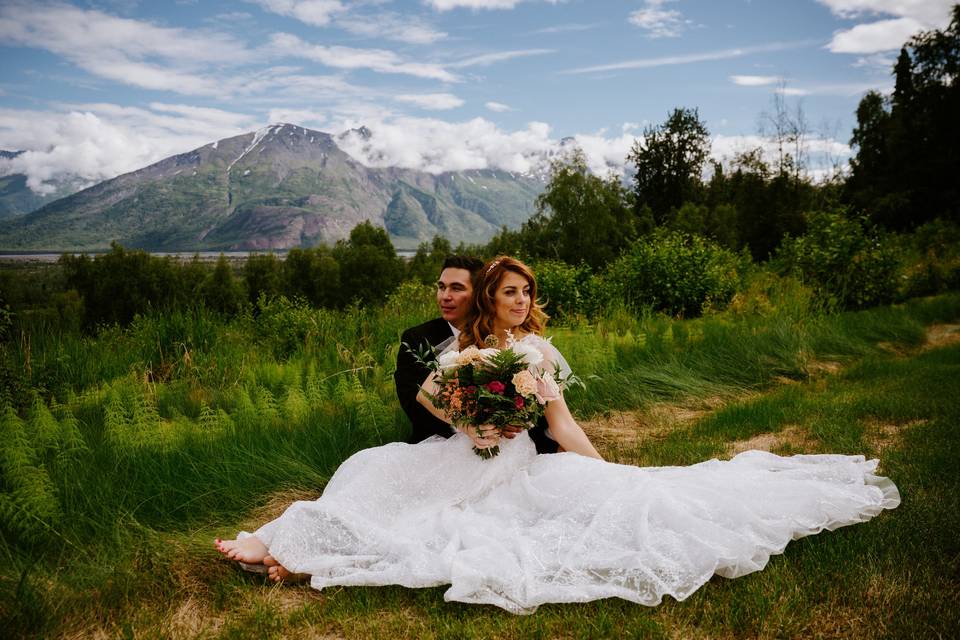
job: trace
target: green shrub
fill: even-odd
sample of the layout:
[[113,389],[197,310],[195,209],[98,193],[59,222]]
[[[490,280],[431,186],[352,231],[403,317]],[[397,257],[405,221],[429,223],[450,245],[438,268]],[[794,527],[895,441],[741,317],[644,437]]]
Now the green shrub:
[[610,294],[618,298],[635,310],[646,308],[688,317],[699,316],[706,307],[725,306],[738,290],[745,259],[711,241],[699,236],[661,229],[634,243],[623,256],[610,265],[605,275]]
[[573,266],[559,261],[549,260],[537,262],[533,268],[537,275],[538,295],[552,321],[560,323],[575,322],[578,317],[593,317],[605,305],[604,288],[599,278],[593,274],[589,266],[584,264]]
[[799,277],[814,289],[819,299],[830,307],[846,309],[858,309],[892,302],[897,295],[897,280],[900,264],[899,253],[890,237],[869,226],[866,219],[848,217],[838,212],[814,212],[808,216],[808,228],[805,234],[796,238],[786,237],[777,253],[777,260],[782,271]]

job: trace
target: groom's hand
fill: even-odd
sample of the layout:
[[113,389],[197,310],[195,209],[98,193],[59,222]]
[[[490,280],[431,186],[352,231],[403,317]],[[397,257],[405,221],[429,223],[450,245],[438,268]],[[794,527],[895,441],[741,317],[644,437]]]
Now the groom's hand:
[[512,425],[508,425],[501,428],[501,436],[507,439],[513,439],[518,434],[524,430],[523,426]]

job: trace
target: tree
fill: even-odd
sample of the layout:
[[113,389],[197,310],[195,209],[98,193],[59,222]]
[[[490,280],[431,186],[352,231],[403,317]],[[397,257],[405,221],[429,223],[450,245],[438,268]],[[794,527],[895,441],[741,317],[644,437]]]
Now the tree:
[[249,302],[255,307],[260,296],[265,295],[268,299],[279,295],[282,289],[282,281],[283,265],[273,253],[257,255],[250,255],[244,263],[243,270]]
[[382,300],[399,285],[403,278],[405,266],[402,260],[398,257],[385,229],[373,226],[368,220],[356,225],[351,232],[348,240],[339,240],[331,252],[340,269],[340,303],[344,304],[356,301],[363,303],[378,302]]
[[208,308],[226,314],[235,314],[241,308],[243,295],[239,285],[234,277],[229,263],[224,255],[220,254],[213,271],[209,275],[203,284],[201,289],[204,305]]
[[773,141],[777,147],[777,172],[783,175],[789,175],[799,182],[806,170],[807,154],[807,139],[810,133],[804,110],[800,102],[795,103],[792,112],[785,98],[785,84],[781,85],[773,95],[773,111],[760,113],[760,133]]
[[616,175],[601,178],[589,172],[583,152],[578,149],[568,159],[556,161],[551,166],[551,177],[546,189],[536,200],[537,213],[522,227],[521,236],[523,243],[539,256],[561,259],[569,264],[585,263],[593,267],[599,267],[615,259],[637,234],[631,197]]
[[435,236],[430,244],[425,242],[419,245],[416,253],[407,264],[407,271],[408,277],[425,284],[435,284],[445,258],[453,252],[450,242],[445,237]]
[[857,152],[852,164],[853,171],[846,187],[846,197],[855,208],[886,228],[905,231],[940,216],[955,220],[960,218],[960,186],[955,178],[960,172],[960,90],[960,5],[955,5],[951,22],[946,29],[921,32],[910,39],[902,49],[893,68],[895,88],[888,104],[878,94],[868,93],[861,101],[857,111],[857,127],[851,142]]
[[696,109],[677,108],[669,116],[663,125],[645,128],[642,139],[636,141],[627,159],[637,168],[634,180],[635,203],[638,210],[646,205],[651,208],[656,225],[661,225],[667,218],[671,210],[679,208],[685,201],[696,201],[701,197],[703,167],[710,150],[709,133],[704,123],[700,120]]
[[349,301],[341,292],[341,268],[331,249],[322,245],[317,247],[307,249],[295,248],[290,250],[283,264],[284,282],[283,289],[289,298],[302,298],[315,307],[337,307]]

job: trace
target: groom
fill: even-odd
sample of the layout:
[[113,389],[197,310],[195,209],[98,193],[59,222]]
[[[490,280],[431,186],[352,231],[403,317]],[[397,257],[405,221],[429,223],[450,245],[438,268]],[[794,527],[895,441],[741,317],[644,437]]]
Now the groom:
[[[424,346],[435,347],[447,339],[459,335],[472,304],[474,285],[484,264],[475,257],[453,255],[445,259],[437,285],[436,297],[441,317],[408,329],[402,335],[394,378],[400,404],[412,423],[412,432],[408,442],[414,444],[434,435],[450,437],[454,432],[450,425],[438,419],[417,402],[416,397],[420,387],[431,372],[428,368],[417,361],[413,354],[419,353]],[[530,436],[536,445],[538,453],[556,453],[558,444],[547,435],[546,420],[541,417],[536,427],[530,429]],[[503,437],[513,438],[521,429],[503,431]]]

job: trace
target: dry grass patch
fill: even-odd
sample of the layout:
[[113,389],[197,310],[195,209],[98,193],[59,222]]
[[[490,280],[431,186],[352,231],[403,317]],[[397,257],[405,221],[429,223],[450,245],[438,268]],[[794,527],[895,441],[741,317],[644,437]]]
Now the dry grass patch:
[[791,424],[784,427],[781,431],[761,433],[748,439],[735,441],[728,444],[726,454],[731,457],[748,450],[774,451],[787,447],[795,451],[813,450],[816,442],[801,425]]
[[838,373],[843,367],[843,363],[837,361],[817,360],[810,360],[805,365],[805,371],[809,376],[814,377],[824,375],[830,375]]
[[948,346],[960,342],[960,324],[935,324],[928,327],[926,334],[926,341],[921,350],[928,350]]
[[318,499],[322,493],[322,488],[310,489],[298,487],[281,490],[272,494],[265,503],[253,511],[249,519],[243,523],[245,528],[252,531],[258,528],[264,524],[277,518],[295,501],[312,501]]
[[882,452],[892,446],[899,444],[905,430],[928,423],[928,420],[922,419],[909,421],[902,423],[889,422],[873,419],[862,420],[865,427],[865,435],[878,452]]
[[721,407],[727,401],[718,397],[712,397],[700,401],[695,406],[658,403],[637,411],[617,411],[579,422],[600,452],[611,453],[633,449],[649,440],[660,440],[667,437],[671,432],[688,427],[712,411]]

